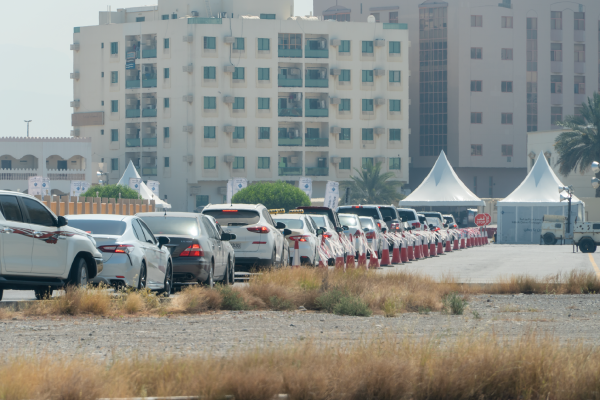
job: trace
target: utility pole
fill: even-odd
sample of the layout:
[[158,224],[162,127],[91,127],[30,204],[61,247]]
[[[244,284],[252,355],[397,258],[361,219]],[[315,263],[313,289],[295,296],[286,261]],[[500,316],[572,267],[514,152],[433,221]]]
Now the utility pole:
[[27,137],[29,137],[29,123],[33,121],[31,120],[25,120],[23,121],[27,123]]

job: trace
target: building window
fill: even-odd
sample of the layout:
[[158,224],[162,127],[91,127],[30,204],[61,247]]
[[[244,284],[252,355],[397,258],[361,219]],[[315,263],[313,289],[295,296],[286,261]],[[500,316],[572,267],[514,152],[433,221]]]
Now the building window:
[[102,136],[103,134],[104,136],[104,129],[102,129],[100,131]]
[[201,207],[205,206],[209,204],[209,196],[207,195],[196,195],[196,207]]
[[212,109],[216,109],[216,97],[212,97],[206,96],[204,98],[204,109],[207,110]]
[[233,44],[233,48],[234,50],[238,50],[240,51],[245,49],[245,39],[243,38],[238,38],[240,37],[236,38]]
[[371,157],[363,157],[362,160],[362,168],[366,168],[374,165],[374,159]]
[[288,34],[282,33],[284,34],[279,34],[278,39],[278,49],[302,49],[302,34]]
[[401,141],[401,129],[390,129],[389,132],[389,140],[392,141]]
[[373,41],[362,41],[362,53],[373,53]]
[[471,50],[471,59],[482,59],[482,48],[474,47],[472,47]]
[[111,54],[118,54],[118,42],[111,42]]
[[362,82],[373,82],[373,70],[362,70]]
[[471,83],[471,92],[482,92],[482,81],[478,80],[472,80]]
[[563,79],[562,75],[551,75],[551,93],[562,93],[562,81]]
[[204,49],[216,49],[216,37],[209,37],[205,36],[204,39]]
[[481,124],[482,122],[482,112],[471,112],[471,123],[474,124]]
[[400,170],[401,168],[401,158],[397,157],[393,158],[389,158],[389,169],[392,170]]
[[270,98],[258,98],[258,109],[261,110],[269,110],[270,108]]
[[258,38],[258,50],[267,51],[271,50],[270,49],[270,39],[268,38]]
[[177,19],[177,14],[173,13],[171,16],[171,19]]
[[373,141],[374,139],[373,133],[373,129],[371,128],[363,128],[362,131],[362,140],[365,141]]
[[513,155],[513,145],[508,145],[506,144],[501,146],[502,156],[505,157],[512,157]]
[[235,127],[234,130],[232,137],[232,139],[245,139],[245,127]]
[[557,125],[557,123],[562,121],[562,107],[551,107],[551,125]]
[[347,69],[342,69],[340,74],[339,77],[339,82],[349,82],[351,78],[351,70]]
[[216,157],[214,156],[205,156],[204,159],[204,169],[216,169]]
[[501,19],[501,28],[513,28],[513,17],[509,16],[502,16]]
[[244,80],[245,78],[245,68],[243,67],[235,67],[235,69],[232,75],[232,79],[237,80]]
[[270,138],[270,127],[259,127],[259,135],[258,139],[264,139],[269,140]]
[[585,44],[575,44],[574,47],[574,54],[575,62],[585,62]]
[[351,111],[351,99],[341,99],[340,102],[339,107],[339,111]]
[[562,43],[551,43],[551,61],[562,61]]
[[513,49],[511,48],[504,48],[502,49],[501,50],[501,59],[504,60],[513,60]]
[[351,168],[351,158],[347,157],[344,157],[340,159],[339,169],[350,170]]
[[270,169],[270,157],[258,157],[258,169]]
[[241,110],[245,109],[245,98],[243,97],[236,97],[234,98],[233,109],[236,110]]
[[526,25],[527,31],[526,38],[526,58],[527,56],[526,73],[527,115],[527,132],[537,131],[538,127],[538,106],[537,102],[538,96],[538,69],[537,67],[538,63],[537,18],[526,18]]
[[216,79],[216,67],[204,67],[204,79]]
[[482,145],[480,144],[472,144],[471,147],[471,156],[482,156]]
[[339,53],[349,53],[350,51],[350,41],[348,40],[341,40],[341,43],[338,49]]
[[112,158],[111,161],[111,170],[114,171],[118,171],[119,169],[119,159],[117,158]]
[[583,12],[575,12],[574,15],[574,30],[585,30],[585,13]]
[[214,126],[204,126],[204,138],[207,139],[214,139],[216,136],[216,127]]
[[401,100],[389,100],[389,111],[392,112],[400,112],[401,110]]
[[339,135],[339,139],[340,141],[345,140],[351,140],[351,129],[349,128],[341,128],[340,134]]
[[164,157],[164,166],[165,168],[169,168],[170,166],[170,158],[168,157]]
[[170,108],[170,98],[164,98],[164,108]]
[[111,112],[115,113],[118,112],[118,100],[111,100]]
[[170,77],[170,69],[168,68],[164,68],[164,79],[169,79]]
[[502,81],[501,84],[501,91],[504,92],[513,92],[513,82],[511,81]]
[[390,41],[389,44],[389,54],[400,54],[401,52],[401,42],[397,41]]
[[260,19],[276,19],[276,14],[260,14]]
[[562,12],[555,11],[551,11],[551,29],[558,30],[562,30]]
[[373,111],[373,99],[362,99],[362,111],[365,112]]
[[471,27],[482,27],[482,16],[478,15],[471,15]]
[[512,125],[513,123],[513,113],[501,113],[501,124],[508,124]]
[[398,23],[398,12],[390,12],[389,15],[389,23]]
[[163,41],[163,45],[164,49],[169,49],[170,47],[170,39],[168,38],[164,38]]
[[169,15],[167,13],[166,15],[162,15],[162,20],[167,20],[169,19]]
[[258,68],[258,78],[259,82],[261,80],[269,81],[270,79],[270,69],[268,68]]
[[389,71],[389,82],[392,83],[400,83],[401,81],[401,71]]
[[375,22],[379,23],[380,21],[380,13],[371,13],[370,15],[375,17]]
[[168,127],[164,127],[163,129],[163,133],[165,141],[170,138],[170,128]]
[[232,166],[233,169],[244,169],[245,167],[245,157],[234,157],[234,160]]
[[119,138],[118,129],[111,129],[111,142],[118,142],[119,140]]
[[324,16],[324,20],[335,20],[339,22],[349,22],[350,20],[350,14],[348,13],[339,13],[341,14],[329,15]]
[[574,76],[574,93],[577,94],[585,94],[585,76]]
[[118,83],[118,71],[111,71],[111,83]]

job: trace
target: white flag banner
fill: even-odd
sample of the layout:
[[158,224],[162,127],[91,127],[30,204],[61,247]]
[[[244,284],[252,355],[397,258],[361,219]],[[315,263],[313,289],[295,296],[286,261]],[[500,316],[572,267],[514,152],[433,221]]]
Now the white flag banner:
[[299,181],[299,188],[306,193],[306,195],[310,198],[308,199],[312,198],[312,179],[310,178],[305,177],[301,177]]
[[129,181],[129,187],[139,193],[140,192],[140,188],[142,181],[142,179],[140,178],[130,178]]
[[227,199],[226,203],[231,204],[231,200],[233,196],[233,180],[231,179],[229,179],[227,183]]
[[49,178],[42,178],[42,196],[44,196],[51,195],[50,180]]
[[148,180],[146,186],[151,190],[152,194],[158,197],[159,197],[159,190],[160,182],[156,181]]
[[339,182],[331,181],[327,181],[326,190],[324,200],[324,206],[334,210],[338,206],[339,200]]
[[28,194],[35,196],[36,195],[42,195],[42,189],[43,177],[39,176],[34,176],[29,178],[28,187]]
[[232,195],[233,196],[238,192],[243,189],[247,187],[247,180],[244,178],[233,178]]
[[71,181],[71,186],[70,195],[73,197],[78,197],[80,196],[88,190],[91,186],[91,184],[87,182],[83,181]]

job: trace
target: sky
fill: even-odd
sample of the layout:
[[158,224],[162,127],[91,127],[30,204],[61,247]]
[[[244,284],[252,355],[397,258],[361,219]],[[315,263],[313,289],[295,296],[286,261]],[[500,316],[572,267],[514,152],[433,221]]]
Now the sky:
[[[3,2],[3,14],[9,16],[19,16],[15,18],[5,18],[0,26],[0,76],[4,78],[0,80],[0,137],[26,136],[27,125],[23,120],[33,120],[30,124],[30,136],[58,137],[69,136],[71,128],[70,120],[72,111],[70,104],[72,97],[72,82],[69,75],[72,71],[72,52],[69,47],[73,40],[73,27],[98,24],[98,11],[106,10],[109,5],[114,9],[154,4],[157,2],[146,0],[60,0],[52,2],[45,0],[28,0],[25,5],[18,1]],[[308,15],[312,10],[312,0],[295,0],[295,15]]]

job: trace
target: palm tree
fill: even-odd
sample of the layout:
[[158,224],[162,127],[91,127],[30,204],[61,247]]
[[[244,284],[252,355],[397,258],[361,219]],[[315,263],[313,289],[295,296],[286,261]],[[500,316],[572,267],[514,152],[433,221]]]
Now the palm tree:
[[[556,165],[560,165],[559,170],[561,174],[566,176],[577,169],[583,174],[591,165],[593,161],[600,161],[600,95],[595,93],[588,99],[588,103],[582,103],[581,117],[571,116],[566,117],[564,121],[557,124],[571,131],[561,133],[557,138],[555,144],[555,148],[559,156]],[[596,191],[596,197],[600,197],[600,187]],[[595,175],[600,179],[600,173]]]
[[358,176],[351,176],[352,181],[347,183],[342,184],[341,192],[343,198],[344,188],[350,188],[349,204],[395,204],[404,196],[399,193],[399,189],[403,186],[401,182],[389,180],[395,176],[392,172],[381,173],[381,162],[375,165],[371,164],[364,165],[361,171],[355,168]]

